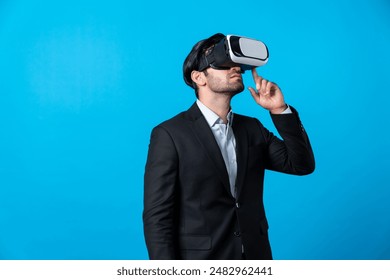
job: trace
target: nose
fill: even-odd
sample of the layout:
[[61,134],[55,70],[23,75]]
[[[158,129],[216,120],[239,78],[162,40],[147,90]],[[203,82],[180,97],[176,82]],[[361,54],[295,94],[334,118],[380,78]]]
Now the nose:
[[230,68],[232,69],[231,70],[237,73],[242,73],[240,74],[244,73],[244,72],[240,66],[234,66]]

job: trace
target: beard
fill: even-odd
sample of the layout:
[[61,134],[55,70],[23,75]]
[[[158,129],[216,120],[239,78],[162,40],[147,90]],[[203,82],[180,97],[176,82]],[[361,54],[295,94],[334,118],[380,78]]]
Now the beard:
[[240,74],[242,73],[234,72],[227,75],[223,78],[219,77],[217,77],[209,73],[207,75],[209,88],[214,92],[220,94],[231,96],[231,97],[243,91],[244,90],[244,86],[243,82],[242,77],[232,77],[235,75]]

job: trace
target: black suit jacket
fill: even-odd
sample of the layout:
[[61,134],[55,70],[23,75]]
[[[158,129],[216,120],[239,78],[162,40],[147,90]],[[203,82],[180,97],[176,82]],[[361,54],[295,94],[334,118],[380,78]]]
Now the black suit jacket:
[[267,130],[257,119],[235,114],[232,126],[236,141],[237,167],[237,177],[236,181],[237,197],[233,197],[230,191],[228,175],[222,155],[210,127],[195,102],[190,109],[157,126],[152,131],[144,179],[144,211],[143,216],[145,237],[150,259],[241,259],[243,249],[247,259],[273,259],[268,238],[268,225],[263,204],[263,182],[265,169],[300,175],[308,174],[314,171],[314,157],[308,138],[295,109],[291,107],[293,114],[271,115],[273,121],[283,140],[279,139]]

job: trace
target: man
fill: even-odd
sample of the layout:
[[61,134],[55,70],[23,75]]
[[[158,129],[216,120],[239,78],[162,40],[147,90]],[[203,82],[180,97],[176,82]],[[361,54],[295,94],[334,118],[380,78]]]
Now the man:
[[262,126],[257,119],[232,113],[230,103],[233,96],[244,90],[241,68],[236,64],[227,69],[215,69],[207,65],[206,69],[201,69],[200,64],[203,57],[225,36],[221,34],[215,34],[209,38],[198,42],[187,57],[183,65],[184,79],[187,84],[195,89],[197,100],[190,109],[157,126],[152,131],[145,173],[144,211],[143,216],[145,237],[150,259],[273,259],[268,237],[268,226],[263,204],[263,182],[265,169],[299,175],[310,174],[314,169],[314,157],[308,138],[295,109],[285,103],[282,92],[277,85],[259,76],[254,68],[252,73],[256,88],[249,88],[250,93],[257,104],[270,112],[273,121],[283,140],[279,139]]

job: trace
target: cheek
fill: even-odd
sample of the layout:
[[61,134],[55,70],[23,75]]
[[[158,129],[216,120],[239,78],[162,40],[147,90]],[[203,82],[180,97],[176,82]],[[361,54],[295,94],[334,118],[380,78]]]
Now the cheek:
[[229,82],[229,80],[227,76],[223,75],[216,75],[212,77],[212,82],[215,84],[223,84],[221,83],[225,84]]

